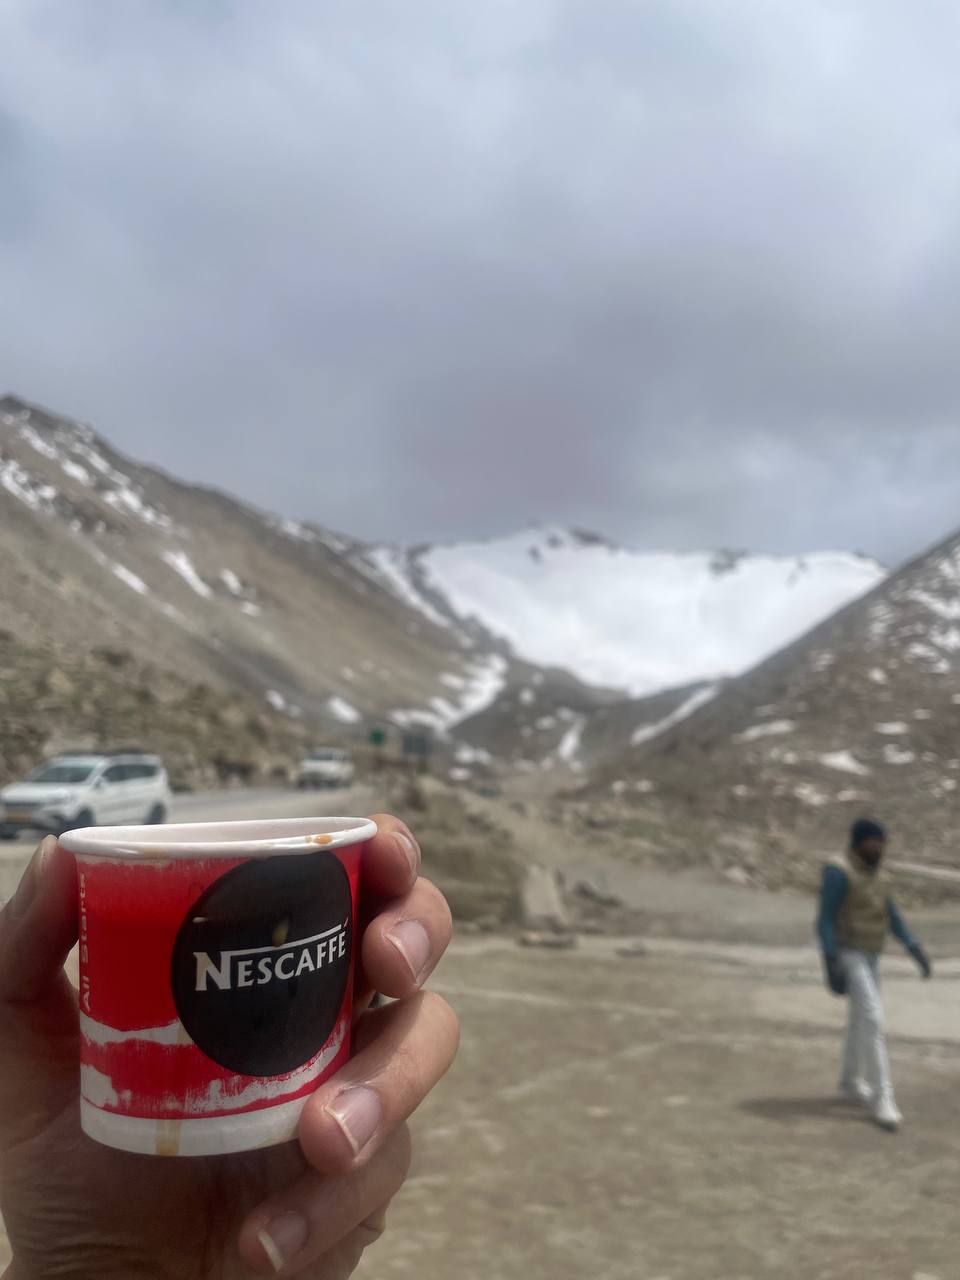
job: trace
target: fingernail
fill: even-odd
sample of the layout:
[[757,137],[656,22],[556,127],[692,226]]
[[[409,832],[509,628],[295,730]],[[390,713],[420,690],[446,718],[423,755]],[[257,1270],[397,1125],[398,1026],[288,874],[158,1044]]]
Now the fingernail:
[[56,843],[52,837],[47,837],[36,850],[9,905],[11,917],[16,920],[22,918],[29,909],[36,896],[42,874],[45,861],[51,849]]
[[305,1247],[309,1234],[308,1222],[298,1213],[290,1212],[271,1220],[266,1227],[258,1232],[258,1238],[274,1269],[278,1273]]
[[395,841],[400,848],[408,864],[412,876],[416,876],[419,872],[420,860],[420,852],[418,846],[404,831],[397,830],[393,833]]
[[366,1086],[357,1086],[342,1090],[325,1109],[339,1125],[356,1156],[372,1138],[381,1120],[382,1110],[379,1096],[375,1090]]
[[431,948],[430,939],[422,924],[415,920],[409,920],[398,923],[385,935],[401,954],[406,962],[414,979],[418,981],[429,959]]

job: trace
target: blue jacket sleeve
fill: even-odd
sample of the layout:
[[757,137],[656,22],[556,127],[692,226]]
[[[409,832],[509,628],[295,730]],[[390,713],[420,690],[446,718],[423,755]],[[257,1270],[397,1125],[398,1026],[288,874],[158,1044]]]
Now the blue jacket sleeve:
[[836,934],[836,917],[845,897],[848,885],[847,876],[839,867],[829,865],[824,868],[821,886],[816,930],[823,953],[829,959],[834,960],[839,952]]
[[899,912],[892,897],[888,897],[886,902],[888,924],[892,933],[901,943],[906,950],[910,951],[916,946],[916,942]]

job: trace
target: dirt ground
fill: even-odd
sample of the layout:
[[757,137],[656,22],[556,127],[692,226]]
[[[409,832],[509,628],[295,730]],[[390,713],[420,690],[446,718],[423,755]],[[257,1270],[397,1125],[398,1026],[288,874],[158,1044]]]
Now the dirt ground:
[[483,940],[456,945],[434,984],[455,1004],[464,1022],[464,1039],[458,1065],[417,1117],[418,1152],[415,1173],[394,1206],[388,1233],[360,1269],[366,1280],[459,1276],[463,1280],[857,1280],[951,1280],[959,1274],[956,1188],[960,1167],[960,1018],[956,998],[960,964],[941,962],[941,976],[923,988],[904,963],[890,959],[886,987],[893,1065],[907,1124],[895,1137],[877,1130],[863,1113],[833,1100],[843,1003],[823,995],[812,948],[656,942],[646,958],[621,959],[609,940],[591,940],[575,953],[524,952],[508,941]]
[[[643,916],[647,954],[624,958],[622,937],[586,937],[568,952],[523,949],[507,934],[460,936],[432,983],[461,1013],[464,1038],[458,1064],[415,1118],[416,1158],[412,1176],[391,1210],[388,1232],[360,1267],[361,1280],[868,1280],[955,1280],[959,1276],[956,1192],[960,1174],[960,906],[911,914],[911,923],[933,950],[938,976],[922,985],[909,961],[892,952],[884,967],[891,1054],[905,1126],[899,1135],[883,1134],[863,1113],[833,1100],[844,1003],[824,994],[810,932],[810,900],[614,863],[591,869]],[[571,850],[561,859],[572,876],[579,856]]]

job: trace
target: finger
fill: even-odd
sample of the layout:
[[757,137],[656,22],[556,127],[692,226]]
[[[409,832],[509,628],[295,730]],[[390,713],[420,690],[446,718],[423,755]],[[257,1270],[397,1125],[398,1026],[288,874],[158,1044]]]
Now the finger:
[[37,999],[61,971],[65,960],[78,935],[76,867],[73,856],[59,846],[53,837],[48,837],[40,845],[23,876],[15,894],[0,914],[0,999],[15,1002],[27,1002]]
[[[409,1170],[411,1151],[409,1131],[402,1125],[372,1160],[361,1169],[339,1178],[323,1177],[312,1169],[303,1174],[291,1185],[267,1199],[248,1216],[240,1229],[238,1248],[242,1259],[258,1273],[269,1275],[296,1275],[322,1257],[327,1264],[329,1253],[366,1247],[382,1233],[387,1205],[403,1184]],[[331,1266],[331,1275],[338,1274]]]
[[410,894],[390,905],[370,922],[365,931],[362,943],[362,967],[366,984],[387,996],[405,998],[413,994],[433,971],[449,944],[453,928],[450,910],[444,897],[430,881],[420,877]]
[[455,1014],[446,1002],[433,993],[424,993],[364,1015],[360,1025],[359,1050],[347,1065],[313,1094],[304,1108],[299,1129],[300,1144],[309,1163],[320,1173],[341,1173],[360,1166],[374,1154],[394,1129],[409,1117],[452,1064],[459,1041],[459,1025]]
[[393,815],[377,814],[372,818],[379,830],[364,849],[361,869],[362,897],[375,902],[400,896],[410,891],[419,873],[421,858],[420,848],[407,825]]
[[382,1236],[386,1225],[385,1213],[375,1215],[359,1227],[342,1241],[328,1254],[322,1259],[323,1271],[315,1273],[319,1280],[322,1274],[322,1280],[349,1280],[359,1265],[365,1250]]

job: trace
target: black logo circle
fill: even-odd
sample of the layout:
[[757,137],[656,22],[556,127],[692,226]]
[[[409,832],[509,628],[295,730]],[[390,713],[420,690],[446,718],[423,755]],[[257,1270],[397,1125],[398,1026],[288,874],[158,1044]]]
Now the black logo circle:
[[348,875],[338,858],[331,852],[253,860],[231,870],[210,885],[192,906],[177,933],[171,963],[172,992],[179,1017],[194,1042],[209,1058],[232,1071],[252,1077],[287,1074],[314,1058],[334,1030],[347,988],[352,945],[352,905]]

